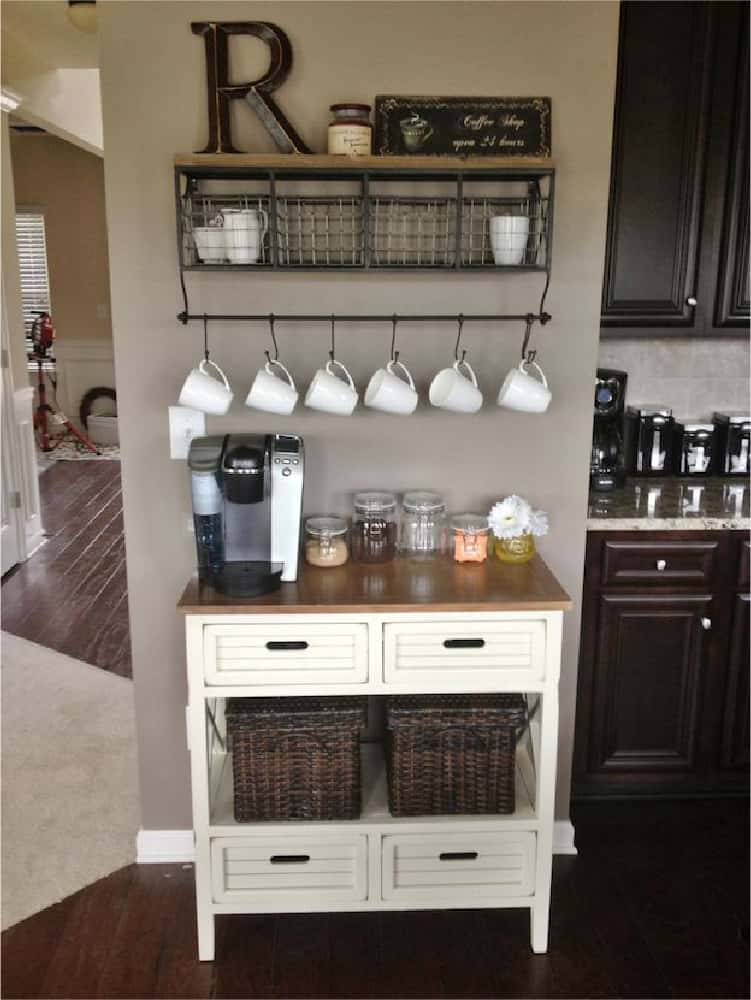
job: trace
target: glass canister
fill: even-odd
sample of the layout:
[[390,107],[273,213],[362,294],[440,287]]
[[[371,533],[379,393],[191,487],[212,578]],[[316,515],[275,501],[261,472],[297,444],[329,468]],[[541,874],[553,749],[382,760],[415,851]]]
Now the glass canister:
[[470,513],[453,516],[450,523],[451,539],[451,555],[456,562],[483,562],[487,559],[489,530],[487,518],[477,514]]
[[399,550],[408,557],[417,559],[428,558],[445,553],[447,548],[447,518],[445,501],[442,495],[435,491],[408,491],[404,496]]
[[494,538],[494,551],[496,556],[500,561],[512,564],[523,564],[528,562],[534,557],[536,550],[534,535],[526,533],[512,538]]
[[388,563],[395,557],[397,537],[397,503],[394,493],[382,491],[369,491],[355,494],[353,502],[354,510],[352,522],[351,543],[353,560],[363,563]]
[[340,566],[347,562],[349,555],[347,540],[347,524],[344,518],[333,515],[320,515],[307,518],[305,524],[304,550],[306,562],[310,565],[323,568],[328,568]]

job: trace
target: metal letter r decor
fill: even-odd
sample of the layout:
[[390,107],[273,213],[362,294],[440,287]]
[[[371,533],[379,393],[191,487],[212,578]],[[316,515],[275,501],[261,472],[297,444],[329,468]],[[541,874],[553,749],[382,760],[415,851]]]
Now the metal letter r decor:
[[[209,125],[209,142],[201,153],[238,153],[232,142],[229,109],[231,100],[244,99],[261,120],[281,152],[311,153],[270,95],[286,80],[292,65],[292,47],[285,32],[270,22],[191,22],[192,33],[204,37],[207,72]],[[270,63],[265,75],[255,81],[241,84],[231,84],[229,80],[229,59],[228,42],[230,34],[244,34],[258,37],[268,45],[270,53]]]

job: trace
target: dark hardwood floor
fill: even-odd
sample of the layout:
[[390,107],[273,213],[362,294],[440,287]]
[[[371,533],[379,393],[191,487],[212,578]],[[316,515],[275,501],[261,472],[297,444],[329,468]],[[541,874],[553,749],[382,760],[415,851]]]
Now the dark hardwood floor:
[[131,677],[131,662],[121,494],[120,463],[115,461],[58,461],[39,476],[43,523],[49,540],[26,562],[7,573],[2,584],[2,629],[125,677]]
[[295,997],[749,997],[748,902],[749,872],[748,805],[738,800],[710,801],[591,803],[575,806],[578,857],[555,857],[550,948],[547,956],[530,953],[527,912],[498,910],[284,916],[233,916],[218,919],[217,961],[203,964],[196,960],[193,877],[190,865],[130,866],[9,929],[2,936],[2,997],[204,998]]

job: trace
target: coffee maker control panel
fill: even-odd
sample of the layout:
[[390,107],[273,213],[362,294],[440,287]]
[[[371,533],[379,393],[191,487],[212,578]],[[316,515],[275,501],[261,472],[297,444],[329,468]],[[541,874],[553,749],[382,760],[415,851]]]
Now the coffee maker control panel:
[[304,473],[304,451],[302,439],[291,435],[273,435],[272,440],[271,470],[273,503],[271,510],[271,558],[273,562],[282,564],[282,582],[296,581],[298,568]]

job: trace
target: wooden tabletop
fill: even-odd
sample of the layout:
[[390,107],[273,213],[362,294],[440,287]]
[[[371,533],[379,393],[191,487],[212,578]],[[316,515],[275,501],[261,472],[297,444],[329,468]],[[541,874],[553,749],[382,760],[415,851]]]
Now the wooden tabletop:
[[185,614],[315,613],[324,611],[341,613],[433,611],[448,612],[539,610],[569,610],[573,603],[541,558],[537,555],[527,565],[511,566],[491,557],[483,564],[459,563],[445,557],[419,563],[402,558],[386,565],[364,565],[351,562],[341,567],[326,569],[312,567],[301,561],[297,582],[282,584],[280,590],[255,598],[230,598],[192,577],[177,607]]

